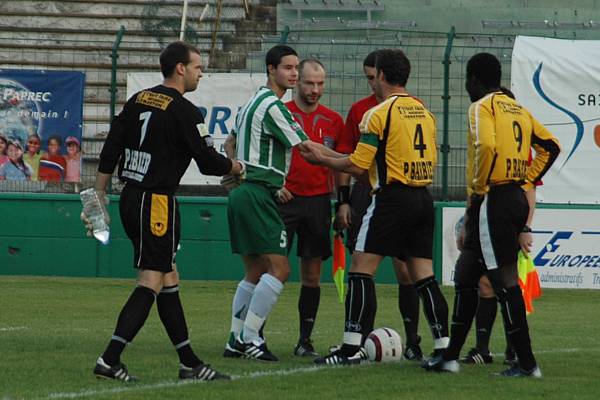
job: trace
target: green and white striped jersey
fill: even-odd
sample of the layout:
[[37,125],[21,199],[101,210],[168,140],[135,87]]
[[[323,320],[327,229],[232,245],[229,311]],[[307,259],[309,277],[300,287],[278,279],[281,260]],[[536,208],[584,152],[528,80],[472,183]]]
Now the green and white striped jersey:
[[246,181],[264,185],[272,191],[278,190],[283,186],[290,163],[292,147],[308,139],[306,134],[295,120],[288,109],[272,90],[266,87],[261,87],[254,95],[239,111],[236,117],[235,127],[232,132],[236,137],[236,157],[246,163]]

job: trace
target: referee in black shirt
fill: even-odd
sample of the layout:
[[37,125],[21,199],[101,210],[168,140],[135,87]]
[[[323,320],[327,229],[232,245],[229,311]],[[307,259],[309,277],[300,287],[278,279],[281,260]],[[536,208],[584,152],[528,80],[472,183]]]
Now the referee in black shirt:
[[[174,194],[185,171],[193,158],[203,174],[212,175],[241,174],[244,168],[243,164],[231,161],[218,153],[207,140],[207,133],[203,117],[194,105],[183,97],[183,93],[195,90],[202,75],[199,50],[190,45],[182,42],[175,42],[168,45],[160,55],[161,70],[164,77],[163,84],[137,93],[130,98],[113,122],[101,153],[95,188],[100,197],[104,198],[107,185],[117,164],[119,178],[126,183],[121,195],[119,206],[123,226],[134,247],[133,265],[138,271],[137,286],[120,312],[113,335],[104,353],[97,360],[94,373],[97,377],[129,381],[135,380],[121,361],[120,356],[126,345],[131,342],[144,323],[155,300],[160,318],[179,356],[180,362],[179,378],[204,380],[225,379],[229,377],[216,371],[199,359],[191,348],[186,321],[178,292],[179,277],[174,263],[180,237],[180,215]],[[86,215],[81,215],[89,231],[90,225]]]

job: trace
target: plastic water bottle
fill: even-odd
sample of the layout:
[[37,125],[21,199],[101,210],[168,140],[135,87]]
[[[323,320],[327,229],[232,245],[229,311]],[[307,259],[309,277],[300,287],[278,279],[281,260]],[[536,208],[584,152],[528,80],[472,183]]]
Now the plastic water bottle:
[[99,197],[94,188],[90,188],[80,192],[80,196],[83,206],[83,210],[85,214],[91,222],[93,227],[93,236],[103,244],[108,244],[110,235],[109,227],[105,219],[103,211],[103,206]]

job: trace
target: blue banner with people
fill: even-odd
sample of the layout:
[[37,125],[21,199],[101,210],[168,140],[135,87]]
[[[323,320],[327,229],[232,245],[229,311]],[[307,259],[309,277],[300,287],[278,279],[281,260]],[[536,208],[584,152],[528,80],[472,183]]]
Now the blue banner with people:
[[0,180],[64,182],[79,182],[81,178],[81,145],[83,121],[83,101],[85,76],[83,72],[69,71],[12,70],[0,69]]

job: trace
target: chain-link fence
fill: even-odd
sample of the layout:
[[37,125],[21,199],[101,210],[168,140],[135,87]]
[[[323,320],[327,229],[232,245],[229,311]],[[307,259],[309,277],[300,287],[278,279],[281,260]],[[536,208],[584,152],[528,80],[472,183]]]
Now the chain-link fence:
[[493,53],[501,60],[504,73],[503,81],[508,87],[510,80],[510,65],[514,36],[457,34],[452,28],[447,32],[422,32],[411,30],[406,31],[379,29],[366,29],[346,30],[316,30],[286,31],[272,38],[293,46],[302,57],[315,57],[320,59],[328,69],[327,90],[322,102],[345,116],[352,102],[371,93],[361,69],[363,60],[370,51],[382,48],[402,48],[411,62],[411,73],[407,86],[408,92],[421,99],[436,116],[438,129],[437,137],[440,153],[432,192],[436,199],[463,199],[465,194],[466,136],[466,114],[470,101],[464,88],[466,63],[471,56],[482,51]]
[[[372,29],[318,30],[288,30],[270,33],[245,31],[241,36],[236,29],[225,27],[215,35],[213,30],[194,30],[185,38],[200,48],[209,71],[264,73],[264,57],[267,50],[276,43],[287,43],[296,49],[301,57],[316,57],[324,63],[328,73],[327,88],[321,102],[338,112],[344,117],[353,102],[371,93],[362,72],[362,60],[371,51],[381,48],[402,48],[411,61],[412,69],[407,88],[410,93],[420,98],[436,116],[438,125],[439,162],[433,189],[436,199],[463,199],[465,191],[464,172],[466,153],[466,112],[470,102],[464,88],[464,74],[466,61],[476,52],[487,51],[497,55],[503,66],[505,84],[509,85],[511,53],[515,36],[461,34],[449,29],[448,32],[421,32],[413,30]],[[112,49],[117,34],[99,39],[97,33],[82,31],[79,40],[59,39],[47,31],[36,39],[20,38],[14,33],[0,33],[0,41],[14,43],[10,49],[0,54],[0,68],[18,64],[19,68],[82,70],[86,73],[83,132],[83,166],[80,184],[50,184],[35,182],[4,182],[0,184],[0,191],[18,191],[75,192],[83,186],[91,185],[95,175],[99,153],[108,130],[112,105],[118,113],[126,99],[126,73],[137,71],[158,71],[158,55],[162,46],[178,37],[179,26],[152,26],[136,31],[125,31],[119,46]],[[170,17],[166,19],[155,18],[148,21],[176,21]],[[115,192],[120,189],[116,178],[113,182]],[[158,7],[155,11],[165,16],[165,9]],[[210,193],[205,189],[194,193]]]

